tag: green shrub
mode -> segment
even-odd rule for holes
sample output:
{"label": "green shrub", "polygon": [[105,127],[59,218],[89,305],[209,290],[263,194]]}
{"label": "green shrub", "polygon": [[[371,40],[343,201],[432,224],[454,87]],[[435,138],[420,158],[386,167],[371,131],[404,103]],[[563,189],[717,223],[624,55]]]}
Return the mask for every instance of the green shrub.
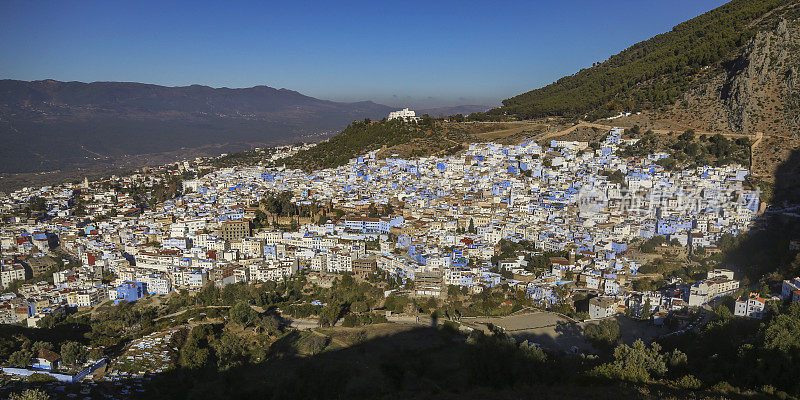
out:
{"label": "green shrub", "polygon": [[725,394],[734,393],[739,393],[739,389],[726,381],[721,381],[711,387],[711,390],[721,393]]}
{"label": "green shrub", "polygon": [[685,375],[675,382],[676,386],[683,389],[695,390],[699,389],[703,386],[703,382],[698,379],[692,375]]}
{"label": "green shrub", "polygon": [[58,380],[54,377],[46,374],[40,373],[33,373],[27,377],[27,381],[30,382],[54,382]]}

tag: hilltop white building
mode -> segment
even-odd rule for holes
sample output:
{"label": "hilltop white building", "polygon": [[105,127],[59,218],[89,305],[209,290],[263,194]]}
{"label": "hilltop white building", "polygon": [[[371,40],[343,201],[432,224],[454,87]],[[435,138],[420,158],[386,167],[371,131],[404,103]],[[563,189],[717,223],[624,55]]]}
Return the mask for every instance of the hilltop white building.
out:
{"label": "hilltop white building", "polygon": [[420,118],[416,116],[415,111],[405,108],[398,111],[390,112],[388,118],[390,120],[402,118],[406,121],[418,121]]}

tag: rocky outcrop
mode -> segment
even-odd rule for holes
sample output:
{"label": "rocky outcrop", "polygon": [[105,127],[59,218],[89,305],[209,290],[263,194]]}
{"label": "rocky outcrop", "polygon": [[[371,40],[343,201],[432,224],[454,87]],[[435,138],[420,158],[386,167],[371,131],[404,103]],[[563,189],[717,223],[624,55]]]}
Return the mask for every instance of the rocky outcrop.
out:
{"label": "rocky outcrop", "polygon": [[726,77],[718,93],[730,127],[741,133],[753,133],[757,131],[773,131],[777,134],[787,134],[798,127],[798,81],[797,66],[800,59],[800,30],[795,22],[791,23],[784,19],[776,24],[774,29],[759,31],[746,47],[739,57],[724,65],[727,69]]}

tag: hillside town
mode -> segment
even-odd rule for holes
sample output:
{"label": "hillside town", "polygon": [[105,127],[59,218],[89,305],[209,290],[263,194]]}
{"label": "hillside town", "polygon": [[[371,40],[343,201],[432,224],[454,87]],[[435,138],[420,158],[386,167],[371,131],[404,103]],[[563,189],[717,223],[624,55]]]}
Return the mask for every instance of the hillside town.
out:
{"label": "hillside town", "polygon": [[475,2],[370,3],[333,2],[152,3],[6,1],[0,8],[5,56],[0,81],[0,400],[245,399],[393,399],[800,400],[800,0],[745,0],[623,3],[576,7],[574,2],[514,1],[493,5]]}
{"label": "hillside town", "polygon": [[[74,309],[89,309],[103,303],[133,302],[146,297],[167,296],[180,290],[197,291],[211,284],[222,288],[228,284],[278,282],[302,272],[316,285],[329,286],[336,277],[346,273],[363,280],[380,276],[405,286],[389,290],[414,298],[446,298],[451,287],[473,295],[502,284],[523,291],[536,307],[547,309],[579,292],[590,297],[587,319],[600,319],[619,314],[646,315],[658,326],[675,311],[706,306],[716,298],[738,292],[740,284],[730,269],[712,269],[701,279],[690,283],[674,277],[659,287],[636,290],[642,266],[654,261],[652,255],[637,250],[650,239],[663,238],[660,249],[677,253],[718,252],[717,244],[723,234],[736,234],[752,228],[760,206],[758,192],[744,188],[747,168],[704,166],[672,173],[655,163],[668,154],[623,158],[616,154],[637,139],[623,139],[623,129],[614,129],[599,143],[553,140],[546,147],[530,141],[514,145],[475,142],[456,155],[409,159],[369,152],[340,167],[307,173],[278,166],[214,168],[205,160],[188,161],[106,180],[20,190],[0,199],[2,264],[2,286],[5,292],[0,299],[0,322],[37,327],[44,318]],[[768,299],[754,293],[736,302],[735,315],[760,319]],[[142,202],[136,188],[156,188],[177,180],[181,184],[171,199]],[[782,297],[800,301],[800,279],[785,282]],[[279,147],[269,158],[273,164],[297,152],[298,146]]]}

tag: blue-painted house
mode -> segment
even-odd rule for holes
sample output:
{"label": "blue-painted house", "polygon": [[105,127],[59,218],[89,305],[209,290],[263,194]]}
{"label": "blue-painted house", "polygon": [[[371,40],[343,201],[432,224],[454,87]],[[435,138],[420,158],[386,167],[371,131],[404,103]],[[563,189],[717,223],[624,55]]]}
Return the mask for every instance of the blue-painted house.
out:
{"label": "blue-painted house", "polygon": [[135,301],[143,297],[146,292],[146,284],[142,282],[136,281],[124,281],[120,286],[116,288],[116,298],[114,303],[117,304],[122,301],[130,302]]}

